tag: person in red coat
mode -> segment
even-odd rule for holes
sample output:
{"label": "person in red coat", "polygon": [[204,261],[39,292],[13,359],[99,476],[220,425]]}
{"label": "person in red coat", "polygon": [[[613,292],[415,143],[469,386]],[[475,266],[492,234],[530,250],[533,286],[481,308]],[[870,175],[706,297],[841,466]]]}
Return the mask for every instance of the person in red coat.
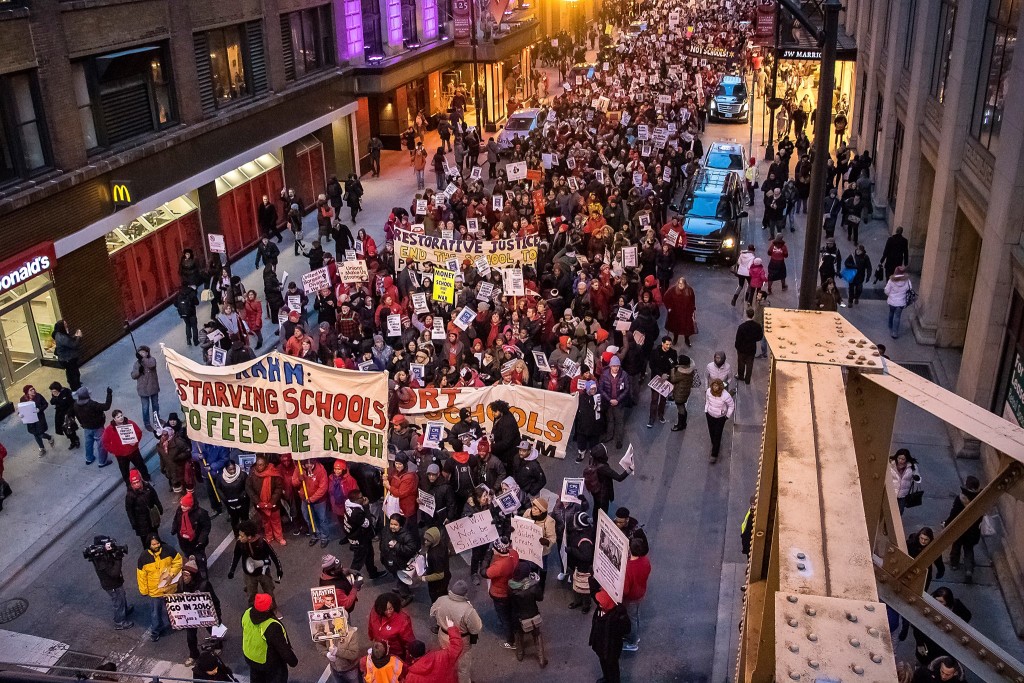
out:
{"label": "person in red coat", "polygon": [[448,646],[427,652],[425,644],[421,641],[413,641],[408,649],[411,663],[407,669],[404,683],[458,683],[457,661],[464,649],[464,645],[459,627],[454,624],[450,618],[445,618],[445,626],[448,636]]}
{"label": "person in red coat", "polygon": [[415,473],[408,471],[409,456],[404,452],[398,453],[392,466],[389,471],[387,482],[389,493],[398,499],[400,511],[407,519],[416,519],[418,510],[417,495],[418,497],[419,479]]}
{"label": "person in red coat", "polygon": [[[140,453],[139,445],[143,433],[136,423],[128,419],[120,409],[112,412],[112,421],[105,427],[101,439],[102,444],[107,452],[114,455],[120,470],[125,485],[129,487],[129,474],[132,464],[139,471],[145,481],[150,481],[150,474],[147,466]],[[118,426],[124,431],[124,436],[118,430]],[[133,432],[134,438],[130,437]]]}
{"label": "person in red coat", "polygon": [[409,655],[409,646],[416,640],[411,619],[408,614],[402,610],[400,597],[391,591],[378,596],[369,615],[368,630],[368,636],[371,642],[376,641],[385,643],[388,647],[388,653],[398,657],[408,664],[410,660]]}
{"label": "person in red coat", "polygon": [[648,554],[649,547],[647,539],[638,535],[630,539],[629,547],[630,553],[625,574],[623,593],[623,605],[632,623],[631,631],[626,637],[623,647],[625,651],[635,652],[639,648],[640,608],[641,603],[646,594],[648,582],[652,569]]}
{"label": "person in red coat", "polygon": [[685,278],[680,277],[675,286],[669,289],[664,295],[664,301],[667,311],[665,329],[673,334],[673,344],[677,343],[680,335],[684,337],[687,346],[692,346],[690,337],[697,333],[695,318],[696,306],[694,289],[688,285]]}
{"label": "person in red coat", "polygon": [[310,546],[314,546],[318,540],[322,548],[327,546],[331,526],[328,515],[328,476],[323,466],[315,460],[305,460],[292,472],[292,485],[300,499],[300,507],[301,513],[311,531]]}

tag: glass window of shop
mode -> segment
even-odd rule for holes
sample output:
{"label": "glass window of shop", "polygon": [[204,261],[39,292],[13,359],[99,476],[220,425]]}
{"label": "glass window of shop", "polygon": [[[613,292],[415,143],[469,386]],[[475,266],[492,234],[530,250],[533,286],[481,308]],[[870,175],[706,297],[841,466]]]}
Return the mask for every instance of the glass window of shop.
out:
{"label": "glass window of shop", "polygon": [[55,345],[52,336],[54,325],[61,317],[51,275],[46,271],[0,294],[0,379],[5,387],[11,386],[39,367],[43,361],[56,362]]}
{"label": "glass window of shop", "polygon": [[1010,312],[1005,331],[1003,350],[1000,361],[999,380],[993,399],[991,408],[992,412],[1000,414],[1006,419],[1024,426],[1024,300],[1014,288],[1012,295]]}
{"label": "glass window of shop", "polygon": [[112,254],[144,238],[175,220],[198,208],[197,204],[188,196],[183,195],[159,207],[140,216],[126,225],[122,225],[107,234],[105,238],[108,254]]}

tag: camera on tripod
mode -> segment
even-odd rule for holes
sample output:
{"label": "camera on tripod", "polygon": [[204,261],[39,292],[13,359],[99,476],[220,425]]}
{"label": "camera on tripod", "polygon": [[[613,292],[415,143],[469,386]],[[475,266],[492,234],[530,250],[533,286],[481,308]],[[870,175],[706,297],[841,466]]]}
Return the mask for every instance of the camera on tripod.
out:
{"label": "camera on tripod", "polygon": [[83,551],[83,557],[91,562],[103,558],[118,560],[122,559],[128,552],[128,546],[119,546],[113,538],[105,536],[95,536],[93,544],[87,547]]}

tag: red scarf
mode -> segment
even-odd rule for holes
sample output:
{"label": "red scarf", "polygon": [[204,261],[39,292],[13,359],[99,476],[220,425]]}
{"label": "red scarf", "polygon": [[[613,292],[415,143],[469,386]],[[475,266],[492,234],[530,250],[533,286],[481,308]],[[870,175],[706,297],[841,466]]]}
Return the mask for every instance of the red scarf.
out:
{"label": "red scarf", "polygon": [[179,533],[181,537],[189,541],[195,540],[195,532],[189,515],[189,511],[182,510],[181,521]]}

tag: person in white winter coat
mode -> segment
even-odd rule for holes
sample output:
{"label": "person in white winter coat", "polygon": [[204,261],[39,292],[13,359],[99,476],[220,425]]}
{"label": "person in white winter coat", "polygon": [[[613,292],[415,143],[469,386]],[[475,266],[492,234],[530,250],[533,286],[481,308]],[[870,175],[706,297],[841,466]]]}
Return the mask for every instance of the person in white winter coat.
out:
{"label": "person in white winter coat", "polygon": [[898,266],[885,286],[884,291],[887,296],[887,301],[889,308],[888,324],[892,338],[897,339],[899,335],[901,316],[904,309],[908,304],[908,295],[913,288],[908,275],[904,266]]}
{"label": "person in white winter coat", "polygon": [[732,298],[732,305],[735,306],[739,296],[743,291],[745,285],[749,285],[750,277],[750,268],[755,258],[755,245],[749,244],[746,251],[741,252],[737,258],[736,269],[736,273],[738,284],[736,289]]}
{"label": "person in white winter coat", "polygon": [[916,459],[912,457],[909,450],[901,447],[894,455],[890,456],[890,472],[892,485],[896,495],[900,514],[905,510],[907,497],[912,491],[915,484],[920,484],[921,478],[918,471]]}

